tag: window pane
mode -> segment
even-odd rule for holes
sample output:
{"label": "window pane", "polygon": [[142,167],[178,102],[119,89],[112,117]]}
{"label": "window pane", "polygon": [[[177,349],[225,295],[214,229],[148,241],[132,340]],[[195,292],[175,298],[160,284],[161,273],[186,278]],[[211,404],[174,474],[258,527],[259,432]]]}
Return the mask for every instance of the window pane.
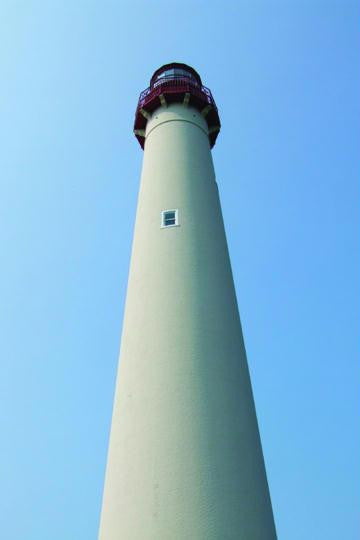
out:
{"label": "window pane", "polygon": [[177,225],[177,211],[164,211],[162,214],[162,226],[164,227]]}
{"label": "window pane", "polygon": [[170,225],[176,225],[176,212],[172,210],[168,211],[170,212],[164,212],[163,215],[163,225],[164,227],[168,227]]}

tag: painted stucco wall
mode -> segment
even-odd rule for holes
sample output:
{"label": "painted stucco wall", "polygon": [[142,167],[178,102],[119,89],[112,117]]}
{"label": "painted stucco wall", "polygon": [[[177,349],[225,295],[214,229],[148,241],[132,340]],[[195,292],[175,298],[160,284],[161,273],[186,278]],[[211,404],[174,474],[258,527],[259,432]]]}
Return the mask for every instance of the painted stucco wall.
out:
{"label": "painted stucco wall", "polygon": [[[100,529],[100,540],[274,540],[276,536],[231,270],[205,120],[197,110],[177,103],[155,111],[148,124],[129,278]],[[161,211],[178,208],[179,227],[161,228]]]}

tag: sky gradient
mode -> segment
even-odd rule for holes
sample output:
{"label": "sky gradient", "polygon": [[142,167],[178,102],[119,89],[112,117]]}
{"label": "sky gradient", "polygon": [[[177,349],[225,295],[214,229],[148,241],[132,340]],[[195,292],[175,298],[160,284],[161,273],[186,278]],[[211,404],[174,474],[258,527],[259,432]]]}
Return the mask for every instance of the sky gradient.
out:
{"label": "sky gradient", "polygon": [[1,519],[3,540],[96,540],[99,519],[127,277],[141,165],[142,152],[131,130],[139,92],[147,87],[153,71],[164,63],[179,61],[193,65],[214,95],[223,125],[213,153],[279,540],[357,540],[360,528],[359,343],[359,162],[360,136],[359,3],[350,1],[297,1],[212,2],[4,1],[0,5],[0,187],[0,244],[1,248],[0,285],[0,434]]}

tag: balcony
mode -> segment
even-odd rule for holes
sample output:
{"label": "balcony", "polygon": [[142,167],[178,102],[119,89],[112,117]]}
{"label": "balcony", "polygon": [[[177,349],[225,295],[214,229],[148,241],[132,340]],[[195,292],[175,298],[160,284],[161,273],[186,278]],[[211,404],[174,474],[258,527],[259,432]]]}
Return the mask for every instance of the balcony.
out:
{"label": "balcony", "polygon": [[[201,80],[185,70],[175,69],[161,72],[156,76],[154,75],[148,88],[141,92],[138,103],[135,115],[134,133],[138,140],[141,147],[144,148],[146,123],[154,110],[161,106],[165,106],[172,103],[182,103],[186,106],[190,106],[194,107],[202,113],[208,123],[210,148],[214,146],[220,127],[220,121],[216,105],[210,90],[201,84]],[[169,71],[173,72],[168,75]]]}

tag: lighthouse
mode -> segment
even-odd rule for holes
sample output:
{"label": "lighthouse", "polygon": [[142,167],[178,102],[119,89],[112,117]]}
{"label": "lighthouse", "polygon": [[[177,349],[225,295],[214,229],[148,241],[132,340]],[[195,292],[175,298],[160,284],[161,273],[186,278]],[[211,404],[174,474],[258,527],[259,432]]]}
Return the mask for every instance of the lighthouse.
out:
{"label": "lighthouse", "polygon": [[211,152],[220,129],[219,114],[212,94],[192,67],[178,62],[161,66],[152,76],[149,87],[141,93],[136,110],[134,132],[144,152],[119,360],[100,525],[99,540],[276,540],[276,534],[253,397]]}

